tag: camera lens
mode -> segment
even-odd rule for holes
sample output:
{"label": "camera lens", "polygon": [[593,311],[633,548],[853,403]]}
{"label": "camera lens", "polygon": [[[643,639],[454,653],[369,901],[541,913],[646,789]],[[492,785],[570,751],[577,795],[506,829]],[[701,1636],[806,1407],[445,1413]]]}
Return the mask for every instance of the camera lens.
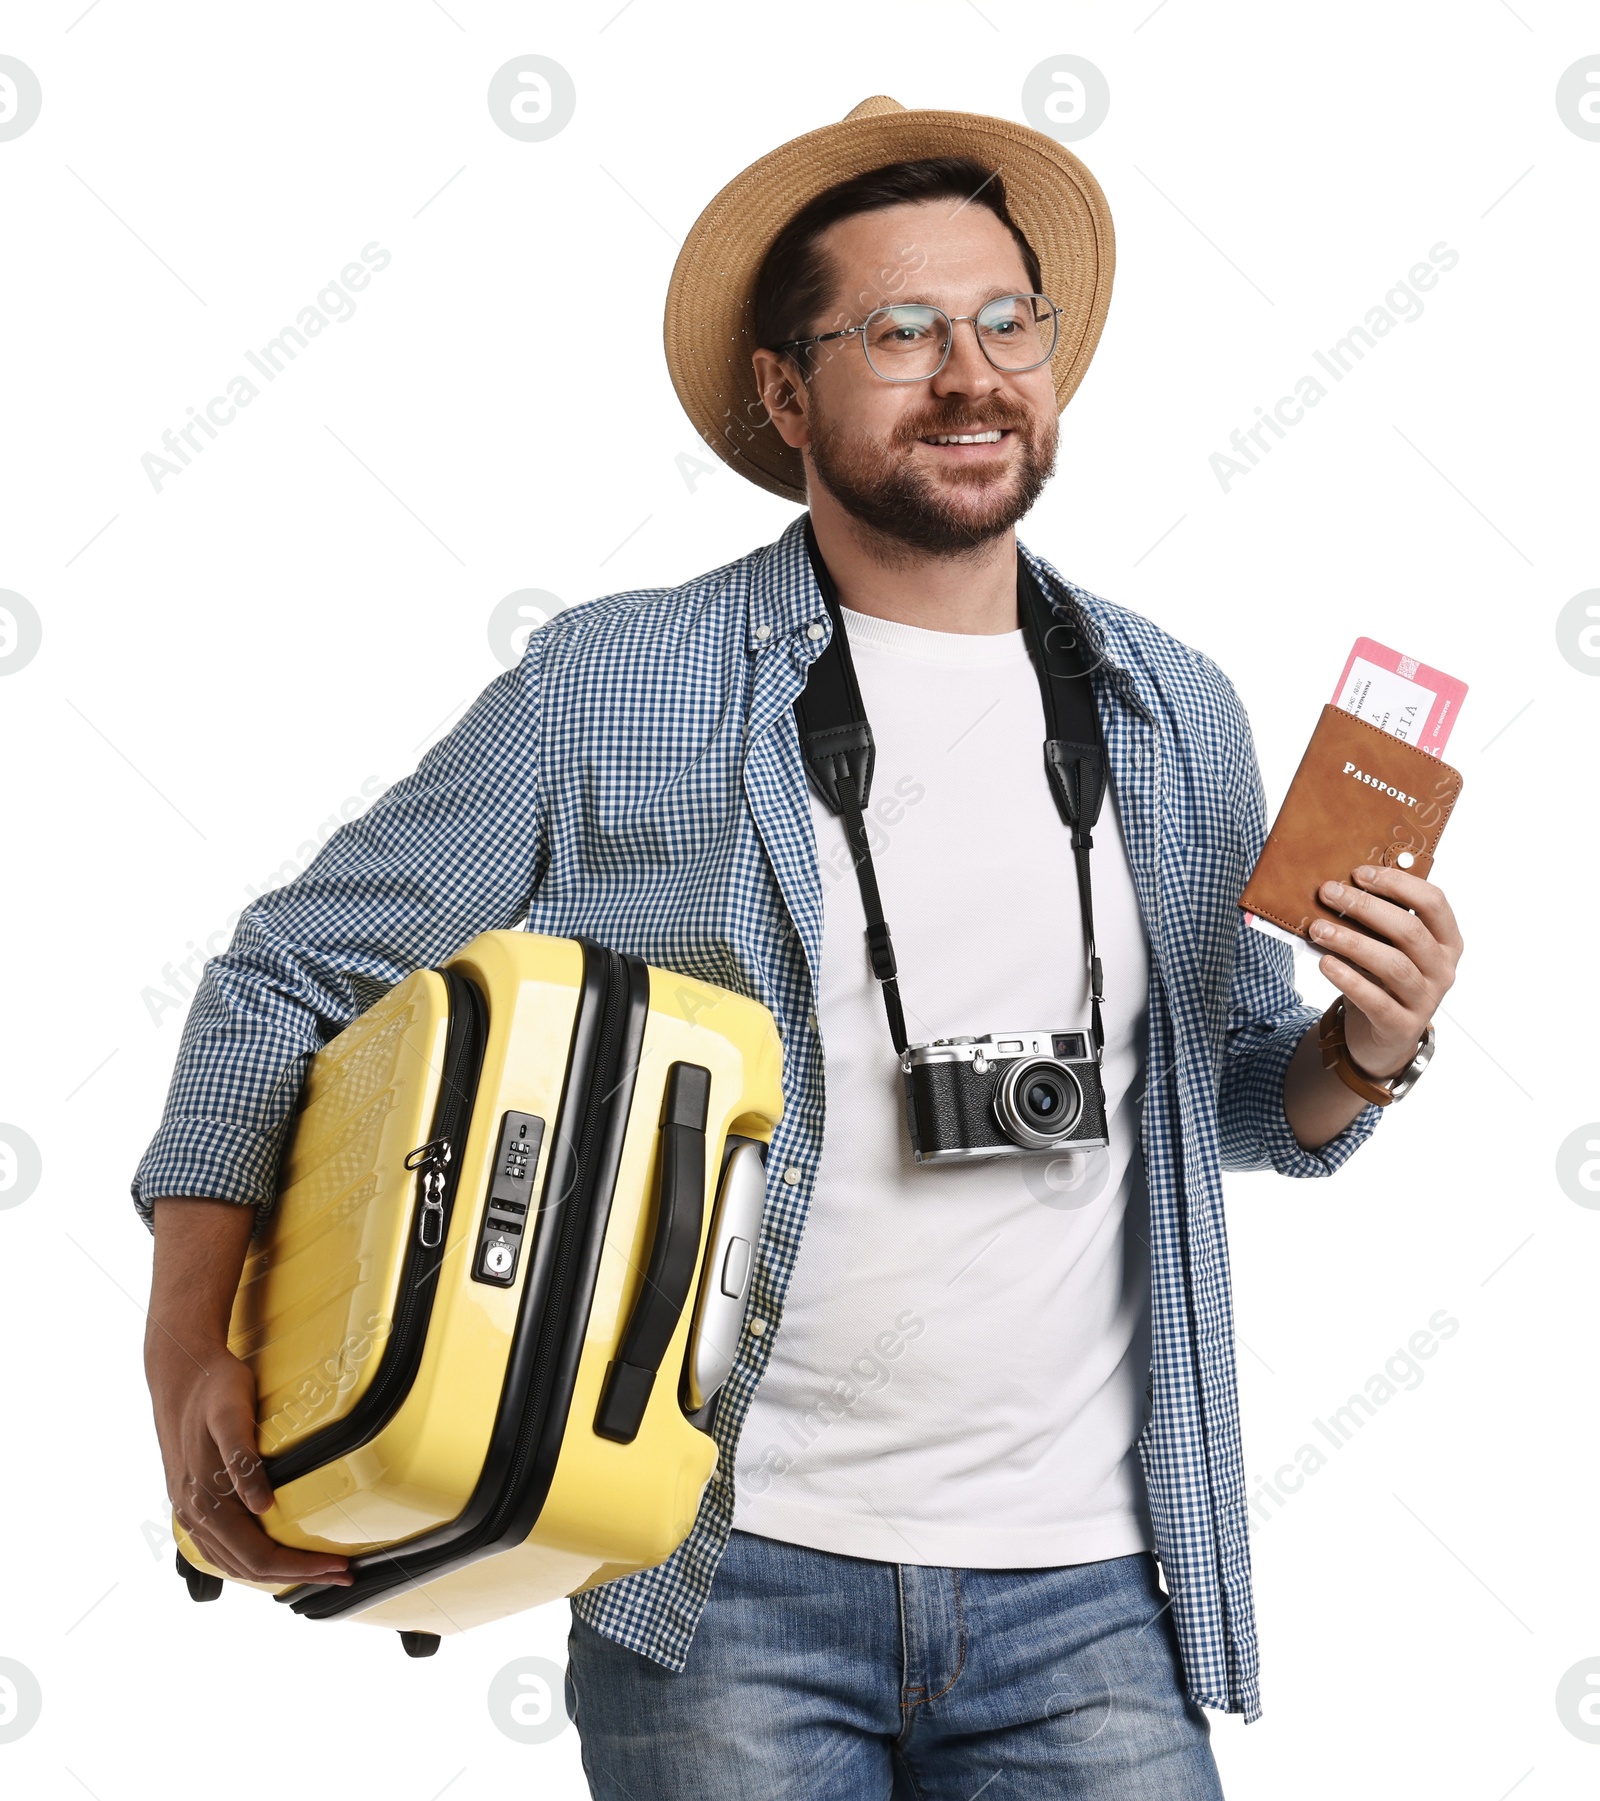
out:
{"label": "camera lens", "polygon": [[1050,1148],[1072,1131],[1082,1113],[1083,1095],[1077,1077],[1068,1067],[1049,1061],[1019,1059],[1006,1073],[996,1088],[994,1107],[997,1121],[1008,1136],[1028,1148]]}
{"label": "camera lens", "polygon": [[1060,1081],[1037,1076],[1022,1088],[1020,1098],[1021,1110],[1030,1121],[1047,1127],[1060,1116],[1065,1104],[1065,1098]]}

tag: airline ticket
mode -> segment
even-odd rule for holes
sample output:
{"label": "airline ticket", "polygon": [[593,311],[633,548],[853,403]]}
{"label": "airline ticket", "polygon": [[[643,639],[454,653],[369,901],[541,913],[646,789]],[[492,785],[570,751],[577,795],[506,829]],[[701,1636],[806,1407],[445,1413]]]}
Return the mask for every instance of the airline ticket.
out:
{"label": "airline ticket", "polygon": [[1441,759],[1467,691],[1465,683],[1364,637],[1356,640],[1332,699],[1335,705],[1409,744]]}

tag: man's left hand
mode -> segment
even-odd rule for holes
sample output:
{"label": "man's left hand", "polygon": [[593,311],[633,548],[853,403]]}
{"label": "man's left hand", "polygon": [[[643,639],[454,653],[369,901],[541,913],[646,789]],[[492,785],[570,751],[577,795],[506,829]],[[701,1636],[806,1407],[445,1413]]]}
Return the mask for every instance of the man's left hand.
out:
{"label": "man's left hand", "polygon": [[1442,999],[1452,986],[1463,944],[1452,910],[1441,888],[1403,871],[1368,865],[1353,871],[1354,885],[1328,881],[1319,890],[1323,903],[1379,935],[1375,938],[1342,925],[1317,920],[1311,927],[1312,942],[1326,953],[1318,967],[1346,998],[1345,1039],[1349,1055],[1358,1068],[1378,1082],[1394,1077],[1411,1060]]}

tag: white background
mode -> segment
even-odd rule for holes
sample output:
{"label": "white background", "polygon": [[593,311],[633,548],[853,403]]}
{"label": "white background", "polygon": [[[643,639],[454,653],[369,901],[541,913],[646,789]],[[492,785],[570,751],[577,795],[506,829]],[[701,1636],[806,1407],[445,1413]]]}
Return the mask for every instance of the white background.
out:
{"label": "white background", "polygon": [[[502,596],[535,587],[573,604],[616,589],[676,582],[774,538],[795,512],[717,466],[679,411],[659,351],[660,312],[678,241],[708,198],[751,159],[872,95],[1021,118],[1024,77],[1060,52],[1089,58],[1110,82],[1108,119],[1075,147],[1107,191],[1119,238],[1115,294],[1098,358],[1064,418],[1060,473],[1021,535],[1069,575],[1211,653],[1245,697],[1274,804],[1358,633],[1462,676],[1472,689],[1450,752],[1466,790],[1437,866],[1470,942],[1429,1077],[1334,1181],[1229,1178],[1247,1470],[1269,1476],[1440,1307],[1461,1323],[1424,1372],[1254,1534],[1265,1718],[1212,1720],[1229,1801],[1438,1793],[1463,1801],[1593,1795],[1600,1757],[1557,1718],[1558,1679],[1599,1650],[1593,1328],[1600,1221],[1556,1182],[1557,1145],[1600,1112],[1592,1046],[1595,742],[1600,684],[1558,654],[1557,612],[1594,586],[1596,209],[1600,147],[1564,126],[1554,100],[1561,71],[1600,48],[1595,8],[1546,0],[1328,6],[1089,0],[1053,17],[1015,0],[761,9],[662,0],[241,7],[12,3],[0,40],[43,84],[39,122],[0,148],[5,373],[0,586],[27,596],[44,626],[38,657],[0,684],[6,851],[0,1115],[38,1142],[44,1179],[0,1216],[0,1359],[6,1404],[0,1652],[34,1672],[45,1696],[38,1726],[0,1749],[0,1785],[27,1797],[373,1792],[398,1800],[585,1793],[573,1730],[529,1747],[497,1731],[485,1699],[495,1672],[528,1654],[565,1662],[564,1602],[406,1659],[390,1633],[311,1625],[243,1589],[196,1609],[177,1582],[140,1351],[151,1245],[126,1189],[166,1094],[187,992],[163,974],[306,860],[343,803],[397,779],[499,670],[485,627]],[[393,254],[348,321],[330,328],[159,493],[140,465],[373,240]],[[1250,474],[1225,493],[1207,463],[1441,241],[1460,263]],[[484,98],[494,70],[528,51],[560,61],[578,89],[572,124],[538,144],[498,130]],[[562,321],[599,290],[634,333],[565,351]]]}

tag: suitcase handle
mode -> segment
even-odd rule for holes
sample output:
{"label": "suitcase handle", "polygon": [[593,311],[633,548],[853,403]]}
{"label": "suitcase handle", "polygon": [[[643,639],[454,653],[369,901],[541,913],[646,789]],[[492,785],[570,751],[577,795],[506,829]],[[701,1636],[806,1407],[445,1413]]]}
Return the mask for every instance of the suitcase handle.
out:
{"label": "suitcase handle", "polygon": [[702,1066],[679,1061],[669,1067],[663,1107],[660,1192],[648,1265],[615,1359],[608,1365],[594,1424],[596,1434],[626,1444],[636,1437],[668,1344],[686,1306],[697,1266],[704,1212],[706,1171],[706,1129],[711,1073]]}

